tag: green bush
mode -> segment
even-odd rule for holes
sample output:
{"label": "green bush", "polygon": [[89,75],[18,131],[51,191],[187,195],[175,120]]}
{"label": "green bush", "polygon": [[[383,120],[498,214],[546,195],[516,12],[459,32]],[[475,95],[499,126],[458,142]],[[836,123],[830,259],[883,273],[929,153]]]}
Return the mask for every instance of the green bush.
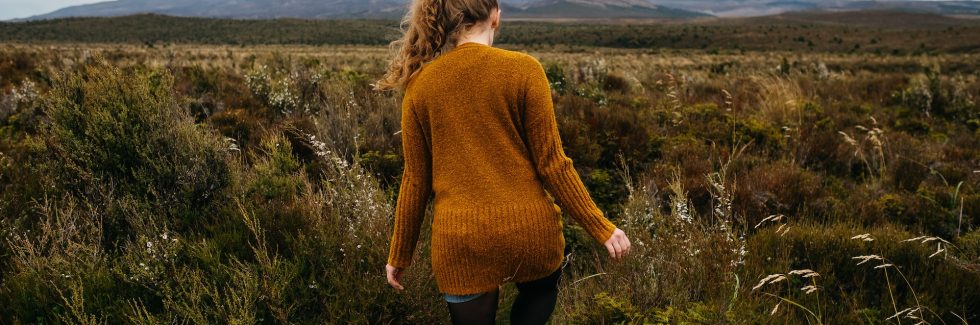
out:
{"label": "green bush", "polygon": [[227,196],[226,190],[234,179],[227,145],[221,137],[193,121],[173,91],[173,79],[168,73],[152,70],[140,70],[125,72],[106,63],[99,63],[87,67],[79,73],[64,76],[55,86],[44,106],[50,121],[44,131],[48,161],[40,167],[42,173],[50,176],[57,192],[71,193],[74,197],[106,208],[106,242],[111,243],[127,237],[129,226],[125,223],[127,209],[153,213],[176,229],[190,229],[214,217],[214,213]]}
{"label": "green bush", "polygon": [[552,90],[556,92],[560,97],[566,94],[569,85],[563,69],[561,65],[556,63],[548,63],[545,67],[545,72]]}

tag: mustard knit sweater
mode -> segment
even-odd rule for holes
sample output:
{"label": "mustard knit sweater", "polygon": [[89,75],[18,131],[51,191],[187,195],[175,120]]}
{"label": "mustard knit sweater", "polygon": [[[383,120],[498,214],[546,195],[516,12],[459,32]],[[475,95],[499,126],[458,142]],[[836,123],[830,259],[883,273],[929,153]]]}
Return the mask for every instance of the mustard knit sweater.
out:
{"label": "mustard knit sweater", "polygon": [[397,202],[388,263],[398,268],[411,265],[430,194],[435,194],[431,238],[431,256],[432,270],[440,292],[458,295],[489,291],[507,282],[523,282],[542,278],[557,270],[563,259],[565,240],[562,233],[561,211],[565,209],[598,243],[604,243],[616,228],[595,205],[568,157],[564,153],[557,126],[549,83],[542,65],[533,56],[476,43],[464,43],[425,65],[406,87],[402,104],[401,131],[404,160],[404,171]]}

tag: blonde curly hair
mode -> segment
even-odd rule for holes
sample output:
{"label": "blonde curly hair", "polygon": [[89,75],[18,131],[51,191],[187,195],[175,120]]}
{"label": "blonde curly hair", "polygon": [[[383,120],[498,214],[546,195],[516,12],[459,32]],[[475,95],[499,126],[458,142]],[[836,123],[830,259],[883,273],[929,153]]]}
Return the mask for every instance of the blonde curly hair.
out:
{"label": "blonde curly hair", "polygon": [[499,8],[498,0],[413,0],[408,12],[401,22],[402,37],[392,42],[389,47],[394,53],[394,57],[388,66],[386,74],[372,86],[377,90],[403,90],[411,79],[425,64],[454,47],[458,37],[477,24],[491,17],[494,10]]}

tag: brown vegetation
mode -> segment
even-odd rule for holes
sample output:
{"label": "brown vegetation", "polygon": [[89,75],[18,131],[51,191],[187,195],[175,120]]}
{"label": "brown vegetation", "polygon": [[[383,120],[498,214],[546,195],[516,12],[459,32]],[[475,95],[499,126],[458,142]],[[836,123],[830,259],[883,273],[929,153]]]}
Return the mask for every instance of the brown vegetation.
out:
{"label": "brown vegetation", "polygon": [[[261,46],[6,45],[0,52],[0,323],[37,322],[444,323],[448,316],[429,273],[427,241],[423,239],[402,295],[387,288],[382,273],[401,163],[398,131],[398,95],[371,92],[369,83],[381,75],[387,55],[383,48],[350,46],[325,47]],[[980,320],[980,234],[980,164],[980,84],[976,54],[895,55],[771,52],[743,54],[682,51],[667,54],[625,49],[528,50],[543,61],[553,86],[562,138],[590,191],[610,218],[630,235],[636,248],[629,260],[613,264],[570,219],[566,233],[572,264],[563,281],[557,323],[801,323],[906,323],[916,316],[930,323],[974,323]],[[504,287],[504,302],[514,299],[514,287]]]}

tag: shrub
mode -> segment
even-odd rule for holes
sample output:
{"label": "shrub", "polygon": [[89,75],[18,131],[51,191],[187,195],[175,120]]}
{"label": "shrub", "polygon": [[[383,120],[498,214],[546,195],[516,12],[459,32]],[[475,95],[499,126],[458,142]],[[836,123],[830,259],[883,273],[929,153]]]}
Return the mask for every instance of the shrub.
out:
{"label": "shrub", "polygon": [[552,90],[556,92],[559,96],[563,96],[566,94],[568,86],[568,81],[563,70],[562,66],[556,63],[550,62],[545,66],[545,72]]}
{"label": "shrub", "polygon": [[51,93],[44,110],[51,120],[44,130],[47,141],[47,154],[51,160],[40,168],[51,177],[57,191],[71,193],[80,200],[107,208],[106,241],[110,244],[128,235],[125,209],[157,213],[176,229],[189,229],[213,217],[216,208],[224,201],[227,187],[233,182],[232,168],[228,161],[228,145],[218,136],[194,123],[173,92],[173,80],[169,74],[149,69],[126,73],[103,62],[85,68],[81,73],[64,76]]}
{"label": "shrub", "polygon": [[[714,186],[711,195],[720,212],[702,216],[692,209],[679,174],[675,174],[669,185],[669,200],[663,201],[648,178],[643,177],[635,184],[627,180],[630,185],[629,200],[624,204],[621,222],[616,224],[627,233],[633,245],[629,259],[593,270],[592,265],[575,266],[571,271],[572,278],[581,283],[566,284],[561,300],[567,309],[563,310],[568,322],[590,321],[619,323],[668,322],[686,321],[699,322],[720,322],[727,318],[734,288],[739,281],[735,271],[741,264],[746,253],[743,238],[735,227],[734,216],[724,202],[731,199],[731,192],[722,186]],[[702,180],[716,185],[724,176],[719,174],[720,179],[714,178]]]}
{"label": "shrub", "polygon": [[980,273],[980,230],[975,230],[961,236],[957,237],[955,243],[958,248],[957,254],[963,262],[965,267],[974,271],[975,272]]}
{"label": "shrub", "polygon": [[617,92],[625,94],[632,90],[633,86],[627,76],[621,73],[610,73],[604,78],[603,89],[607,91]]}
{"label": "shrub", "polygon": [[750,170],[743,171],[735,195],[735,210],[744,217],[747,223],[753,225],[772,214],[784,214],[794,216],[803,216],[815,218],[831,216],[833,212],[833,199],[818,175],[789,162],[783,161],[753,165]]}

